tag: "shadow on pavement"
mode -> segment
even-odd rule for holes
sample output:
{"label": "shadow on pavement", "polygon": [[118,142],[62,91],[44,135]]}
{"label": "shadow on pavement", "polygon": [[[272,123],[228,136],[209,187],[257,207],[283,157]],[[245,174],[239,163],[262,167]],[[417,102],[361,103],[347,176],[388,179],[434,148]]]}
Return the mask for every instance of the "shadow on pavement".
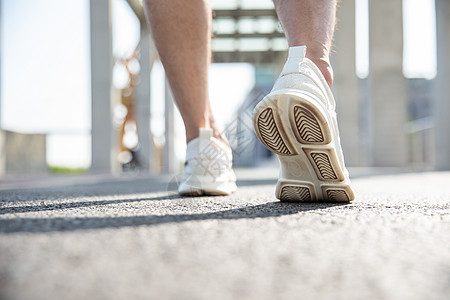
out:
{"label": "shadow on pavement", "polygon": [[160,192],[167,191],[168,185],[168,178],[164,176],[156,176],[152,177],[139,177],[119,178],[99,181],[71,184],[67,184],[58,186],[35,187],[8,189],[0,190],[0,201],[5,202],[48,200],[54,200],[68,198],[74,198],[96,196],[118,196],[134,194]]}
{"label": "shadow on pavement", "polygon": [[[162,182],[159,189],[147,187],[138,189],[134,188],[126,193],[123,190],[123,186],[130,185],[130,182],[116,182],[112,183],[102,183],[103,186],[95,185],[72,186],[57,188],[41,188],[30,190],[6,190],[0,192],[0,201],[5,202],[34,201],[40,204],[12,207],[8,207],[0,209],[0,215],[20,213],[57,210],[74,208],[98,206],[124,203],[128,203],[153,200],[151,201],[165,200],[173,198],[178,198],[176,187],[169,187],[169,190],[165,190],[166,183]],[[166,191],[168,194],[152,197],[136,197],[127,199],[87,201],[73,201],[61,203],[40,203],[43,201],[47,201],[72,198],[92,197],[118,195],[122,196],[126,194],[131,195],[136,193],[149,192],[156,192],[162,192]],[[242,180],[237,182],[238,186],[250,186],[276,184],[276,180]],[[120,189],[123,193],[113,193],[112,189],[116,190]],[[98,189],[104,189],[105,192],[99,194]]]}
{"label": "shadow on pavement", "polygon": [[2,208],[0,211],[0,215],[14,214],[21,213],[59,210],[98,206],[126,203],[146,201],[150,201],[167,200],[173,198],[179,198],[174,195],[161,195],[163,196],[147,197],[141,197],[126,199],[109,200],[85,201],[74,201],[59,203],[41,203],[34,205],[19,206],[13,207],[11,206]]}
{"label": "shadow on pavement", "polygon": [[21,232],[32,233],[55,232],[63,232],[85,230],[142,226],[152,226],[170,223],[181,223],[191,221],[218,220],[252,219],[259,218],[265,218],[296,214],[302,212],[324,209],[330,207],[347,204],[321,203],[292,203],[271,202],[263,204],[234,209],[206,213],[159,215],[135,216],[111,217],[68,217],[46,218],[26,218],[4,219],[0,220],[0,232],[5,233],[16,233]]}
{"label": "shadow on pavement", "polygon": [[[96,182],[87,182],[83,183],[67,184],[59,186],[30,187],[6,189],[0,190],[0,202],[6,202],[29,201],[48,201],[69,198],[73,198],[99,196],[121,196],[133,194],[137,194],[159,192],[167,192],[170,194],[176,194],[177,187],[173,185],[175,176],[171,177],[167,176],[148,176],[144,177],[136,177],[109,179]],[[276,180],[268,179],[260,179],[256,180],[237,180],[237,186],[250,186],[276,184]]]}

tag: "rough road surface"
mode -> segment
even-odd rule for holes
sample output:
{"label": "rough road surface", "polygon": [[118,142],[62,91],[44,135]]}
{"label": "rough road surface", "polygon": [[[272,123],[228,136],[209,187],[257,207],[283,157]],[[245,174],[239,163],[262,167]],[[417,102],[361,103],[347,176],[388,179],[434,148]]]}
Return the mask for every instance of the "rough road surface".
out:
{"label": "rough road surface", "polygon": [[357,198],[351,205],[279,203],[274,197],[274,178],[255,178],[248,172],[242,172],[238,193],[227,197],[180,198],[171,191],[170,177],[132,177],[110,178],[87,177],[83,180],[50,181],[39,186],[23,183],[20,189],[9,183],[0,186],[0,299],[382,299],[450,299],[450,173],[423,173],[360,177],[352,181]]}

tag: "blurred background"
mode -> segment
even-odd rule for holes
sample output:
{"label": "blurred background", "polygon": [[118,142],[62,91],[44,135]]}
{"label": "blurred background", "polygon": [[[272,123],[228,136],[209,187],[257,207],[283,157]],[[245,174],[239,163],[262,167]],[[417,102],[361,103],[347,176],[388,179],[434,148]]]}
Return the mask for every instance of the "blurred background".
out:
{"label": "blurred background", "polygon": [[[183,124],[174,104],[162,67],[147,28],[141,0],[1,0],[0,45],[0,177],[60,173],[121,173],[125,172],[152,173],[175,173],[180,171],[184,162],[185,140]],[[449,64],[447,56],[450,51],[450,0],[340,0],[332,60],[335,76],[334,91],[337,103],[338,118],[346,162],[349,167],[395,167],[419,170],[450,170],[450,141]],[[271,0],[210,0],[213,10],[213,63],[210,69],[210,94],[213,110],[234,151],[235,167],[277,166],[276,158],[260,144],[252,130],[251,113],[254,106],[269,92],[286,58],[287,45]]]}

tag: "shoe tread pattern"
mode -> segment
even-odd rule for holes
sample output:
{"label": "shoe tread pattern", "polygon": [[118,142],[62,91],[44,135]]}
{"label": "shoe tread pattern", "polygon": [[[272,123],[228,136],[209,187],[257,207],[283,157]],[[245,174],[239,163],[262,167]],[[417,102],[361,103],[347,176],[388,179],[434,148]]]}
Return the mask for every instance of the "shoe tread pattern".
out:
{"label": "shoe tread pattern", "polygon": [[308,202],[312,201],[311,195],[309,190],[310,189],[306,187],[294,186],[284,186],[281,191],[280,196],[280,200],[283,201],[299,201]]}
{"label": "shoe tread pattern", "polygon": [[332,189],[328,189],[327,192],[328,199],[332,201],[341,202],[349,202],[350,200],[349,196],[347,194],[344,190]]}
{"label": "shoe tread pattern", "polygon": [[317,143],[323,143],[324,139],[321,128],[317,120],[312,113],[305,109],[299,106],[294,106],[294,116],[297,129],[300,136],[303,141],[298,142]]}
{"label": "shoe tread pattern", "polygon": [[326,180],[336,180],[337,178],[336,174],[334,171],[330,161],[328,155],[324,153],[320,153],[314,152],[311,155],[319,171],[322,178]]}
{"label": "shoe tread pattern", "polygon": [[258,129],[261,137],[263,141],[271,151],[280,154],[289,155],[293,153],[289,150],[284,142],[276,125],[275,120],[273,114],[272,108],[268,107],[259,114],[258,121]]}

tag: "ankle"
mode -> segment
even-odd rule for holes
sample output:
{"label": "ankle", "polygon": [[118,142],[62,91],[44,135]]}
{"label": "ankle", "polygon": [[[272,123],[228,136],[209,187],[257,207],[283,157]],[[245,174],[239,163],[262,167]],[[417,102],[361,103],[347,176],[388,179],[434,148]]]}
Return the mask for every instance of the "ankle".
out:
{"label": "ankle", "polygon": [[187,144],[191,141],[198,137],[199,135],[199,129],[195,130],[197,131],[191,130],[186,130],[186,144]]}
{"label": "ankle", "polygon": [[211,128],[210,120],[210,116],[209,112],[208,112],[201,114],[193,115],[192,114],[190,118],[185,118],[184,121],[186,137],[186,142],[188,143],[199,136],[199,129],[202,128]]}
{"label": "ankle", "polygon": [[314,62],[321,72],[329,86],[331,89],[331,87],[333,83],[334,76],[333,75],[333,70],[331,65],[328,59],[322,58],[310,58],[310,60]]}
{"label": "ankle", "polygon": [[329,59],[330,49],[325,44],[319,43],[308,43],[307,46],[306,57],[316,64],[319,69],[324,77],[330,88],[333,83],[333,70]]}
{"label": "ankle", "polygon": [[203,126],[189,127],[191,128],[186,127],[186,143],[188,143],[194,139],[199,137],[199,134],[200,128],[211,128],[212,130],[212,136],[217,139],[227,144],[226,140],[220,131],[215,123],[210,123],[210,124]]}
{"label": "ankle", "polygon": [[184,121],[186,136],[186,142],[188,143],[199,136],[199,128],[212,128],[212,136],[217,139],[225,143],[227,143],[225,138],[219,128],[215,120],[211,110],[209,103],[205,113],[189,119]]}

